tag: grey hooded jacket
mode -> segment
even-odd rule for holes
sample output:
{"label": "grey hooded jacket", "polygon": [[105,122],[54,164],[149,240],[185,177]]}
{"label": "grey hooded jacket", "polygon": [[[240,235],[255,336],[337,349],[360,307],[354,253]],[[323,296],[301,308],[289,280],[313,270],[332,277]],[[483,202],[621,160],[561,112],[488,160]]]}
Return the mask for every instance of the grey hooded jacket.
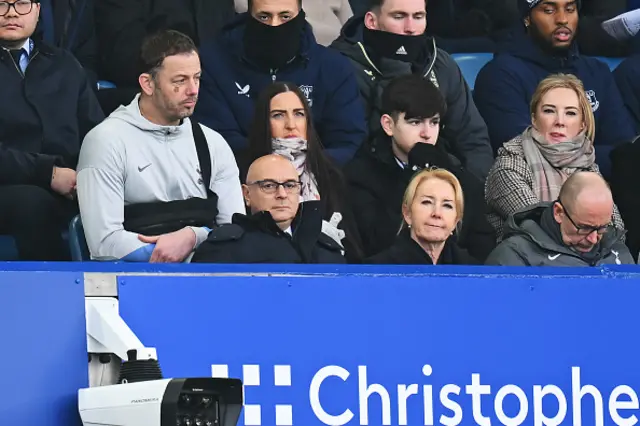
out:
{"label": "grey hooded jacket", "polygon": [[597,266],[607,264],[635,264],[633,259],[628,249],[622,241],[624,232],[616,228],[604,235],[600,243],[600,255],[590,262],[568,247],[557,243],[540,225],[540,219],[546,208],[551,208],[553,202],[545,202],[530,206],[510,216],[506,221],[504,239],[489,256],[486,261],[486,265],[525,266],[567,266],[571,267],[586,266]]}

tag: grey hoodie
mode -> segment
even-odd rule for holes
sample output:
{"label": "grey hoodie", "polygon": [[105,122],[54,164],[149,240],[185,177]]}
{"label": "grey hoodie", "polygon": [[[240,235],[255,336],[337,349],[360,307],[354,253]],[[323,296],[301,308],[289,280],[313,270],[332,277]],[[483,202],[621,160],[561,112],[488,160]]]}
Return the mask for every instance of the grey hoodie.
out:
{"label": "grey hoodie", "polygon": [[[150,122],[141,115],[138,103],[139,95],[127,106],[122,106],[86,135],[80,152],[77,180],[78,199],[87,243],[93,259],[145,261],[149,258],[154,247],[139,241],[138,234],[123,230],[124,205],[150,202],[183,200],[192,197],[207,198],[206,188],[201,179],[197,154],[189,119],[184,119],[180,126],[162,126]],[[230,223],[233,213],[245,213],[237,165],[233,153],[221,135],[202,125],[209,147],[211,158],[211,190],[219,196],[217,223]],[[196,234],[196,247],[206,239],[209,230],[205,228],[192,228]]]}
{"label": "grey hoodie", "polygon": [[593,261],[589,262],[567,246],[559,244],[540,226],[540,220],[543,212],[553,204],[551,201],[530,206],[510,216],[506,221],[504,239],[492,252],[486,261],[486,265],[525,266],[597,266],[607,264],[635,264],[630,252],[621,239],[624,233],[616,228],[604,235],[600,243],[600,254]]}

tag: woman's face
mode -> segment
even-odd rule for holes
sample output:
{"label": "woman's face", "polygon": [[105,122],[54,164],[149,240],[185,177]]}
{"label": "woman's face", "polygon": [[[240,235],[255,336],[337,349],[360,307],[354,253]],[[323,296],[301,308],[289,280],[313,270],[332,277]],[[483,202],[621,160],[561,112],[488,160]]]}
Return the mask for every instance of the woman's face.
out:
{"label": "woman's face", "polygon": [[543,96],[532,118],[533,126],[545,139],[548,143],[553,144],[567,141],[576,137],[585,128],[584,118],[580,108],[578,96],[572,89],[562,88],[557,88],[549,91]]}
{"label": "woman's face", "polygon": [[278,138],[282,139],[293,138],[299,138],[307,140],[307,119],[303,104],[294,92],[285,92],[277,95],[272,98],[270,104],[270,122],[272,138]]}
{"label": "woman's face", "polygon": [[447,240],[454,230],[457,224],[457,211],[455,199],[455,192],[453,186],[447,182],[438,178],[431,178],[422,182],[418,187],[412,204],[402,209],[405,220],[411,227],[411,234],[414,239],[427,242],[442,242]]}

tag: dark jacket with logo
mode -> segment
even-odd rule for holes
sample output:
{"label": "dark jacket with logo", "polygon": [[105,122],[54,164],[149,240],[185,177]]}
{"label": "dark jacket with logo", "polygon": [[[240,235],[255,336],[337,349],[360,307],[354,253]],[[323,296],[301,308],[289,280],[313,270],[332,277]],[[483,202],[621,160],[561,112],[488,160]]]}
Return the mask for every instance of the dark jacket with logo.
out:
{"label": "dark jacket with logo", "polygon": [[[374,264],[378,264],[433,265],[433,260],[416,241],[411,238],[409,231],[406,229],[399,234],[390,248],[378,254],[367,259],[362,263]],[[457,245],[455,237],[450,237],[445,243],[443,249],[437,262],[438,265],[469,265],[482,264],[478,260],[468,254],[468,252]]]}
{"label": "dark jacket with logo", "polygon": [[247,19],[254,19],[245,12],[234,22],[225,28],[216,42],[201,48],[201,58],[203,73],[199,99],[196,109],[196,115],[199,121],[222,134],[236,154],[247,148],[247,140],[254,110],[254,102],[262,90],[275,81],[288,81],[297,84],[310,102],[315,127],[329,156],[340,164],[347,162],[352,157],[366,135],[365,118],[356,80],[349,62],[339,54],[317,43],[309,24],[305,23],[299,55],[280,70],[264,71],[252,64],[244,55],[243,36]]}
{"label": "dark jacket with logo", "polygon": [[362,146],[354,158],[345,168],[352,207],[366,256],[371,256],[384,250],[393,244],[402,221],[402,201],[404,193],[413,175],[419,170],[425,167],[437,167],[447,169],[459,179],[464,193],[465,209],[461,232],[458,239],[461,246],[469,250],[472,255],[483,262],[496,244],[495,231],[486,219],[487,208],[484,199],[484,183],[462,167],[458,160],[447,154],[439,144],[434,148],[426,144],[418,144],[409,155],[409,165],[403,169],[398,163],[392,151],[390,137],[380,134]]}
{"label": "dark jacket with logo", "polygon": [[632,139],[635,133],[632,122],[625,108],[612,74],[607,65],[597,59],[580,55],[574,45],[566,57],[554,57],[544,53],[527,35],[523,34],[504,47],[479,73],[475,84],[474,97],[477,105],[488,126],[492,144],[495,151],[504,143],[523,132],[531,124],[530,101],[540,81],[554,73],[566,73],[576,75],[583,83],[594,112],[596,124],[596,137],[594,143],[596,148],[597,160],[603,175],[607,176],[610,168],[609,152],[616,145]]}
{"label": "dark jacket with logo", "polygon": [[489,142],[487,128],[474,104],[470,90],[463,77],[459,68],[453,59],[441,49],[437,49],[433,40],[425,36],[424,61],[417,69],[412,69],[412,65],[406,62],[384,58],[377,59],[373,53],[366,49],[363,43],[364,22],[362,17],[353,17],[344,25],[340,37],[330,46],[349,58],[355,70],[361,95],[365,103],[370,135],[374,135],[380,127],[380,107],[382,91],[396,77],[413,73],[419,73],[436,82],[446,101],[448,111],[443,119],[444,128],[441,133],[441,142],[446,144],[451,153],[461,160],[464,166],[472,173],[484,181],[493,162],[493,155]]}
{"label": "dark jacket with logo", "polygon": [[239,214],[233,216],[232,223],[213,229],[205,242],[201,244],[194,254],[192,262],[199,263],[273,263],[338,264],[347,263],[341,252],[342,248],[330,237],[321,232],[322,224],[322,213],[319,201],[301,202],[297,216],[292,224],[292,236],[281,230],[268,212],[261,212],[250,216]]}
{"label": "dark jacket with logo", "polygon": [[487,265],[521,266],[598,266],[608,264],[636,264],[628,249],[622,241],[624,232],[616,228],[604,235],[599,244],[599,252],[596,257],[588,261],[577,252],[560,243],[541,226],[541,217],[545,210],[552,208],[553,203],[541,203],[528,207],[509,217],[506,225],[504,239],[490,255],[486,262]]}
{"label": "dark jacket with logo", "polygon": [[66,51],[36,42],[24,76],[7,50],[0,49],[0,81],[4,82],[0,101],[0,185],[18,184],[37,185],[49,189],[54,165],[75,169],[82,140],[89,131],[103,120],[104,116],[84,70],[72,54]]}
{"label": "dark jacket with logo", "polygon": [[635,54],[625,59],[613,72],[615,79],[625,105],[629,113],[632,118],[636,133],[640,135],[640,79],[637,77],[640,76],[640,54]]}
{"label": "dark jacket with logo", "polygon": [[199,45],[214,37],[219,30],[235,16],[234,0],[96,0],[96,25],[99,44],[101,71],[101,78],[113,81],[119,86],[138,87],[140,49],[144,38],[149,34],[162,29],[172,29],[180,31],[188,35]]}

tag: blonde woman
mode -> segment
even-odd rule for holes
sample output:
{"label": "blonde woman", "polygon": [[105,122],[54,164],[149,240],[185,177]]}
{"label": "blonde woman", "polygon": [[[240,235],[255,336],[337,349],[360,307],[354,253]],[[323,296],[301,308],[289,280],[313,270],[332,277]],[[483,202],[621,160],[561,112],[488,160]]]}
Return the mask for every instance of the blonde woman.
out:
{"label": "blonde woman", "polygon": [[477,264],[478,262],[456,244],[455,231],[463,218],[464,206],[462,188],[457,178],[449,171],[442,169],[427,169],[416,174],[410,182],[404,194],[402,208],[403,222],[395,243],[388,249],[368,259],[366,263],[383,264]]}
{"label": "blonde woman", "polygon": [[[541,81],[533,96],[530,108],[532,123],[522,134],[507,142],[498,151],[497,158],[489,173],[485,186],[485,198],[490,212],[488,218],[495,229],[499,239],[503,236],[504,223],[509,216],[522,209],[540,202],[551,202],[557,199],[562,185],[574,172],[582,170],[600,173],[596,163],[593,142],[595,135],[595,121],[590,103],[586,96],[582,82],[575,75],[565,74],[554,74]],[[613,215],[614,226],[624,230],[624,224],[616,206]]]}

